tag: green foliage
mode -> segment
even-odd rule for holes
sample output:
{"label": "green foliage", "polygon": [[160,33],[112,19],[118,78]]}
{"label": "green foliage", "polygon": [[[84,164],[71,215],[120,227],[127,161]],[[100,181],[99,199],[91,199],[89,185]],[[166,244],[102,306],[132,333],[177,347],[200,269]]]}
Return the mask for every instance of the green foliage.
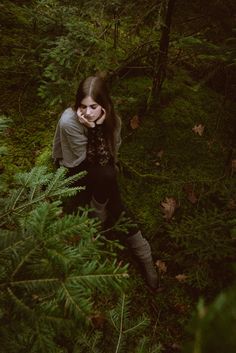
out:
{"label": "green foliage", "polygon": [[[59,333],[69,335],[67,330],[72,330],[76,325],[89,324],[89,317],[98,303],[97,299],[102,294],[107,295],[113,290],[121,291],[123,287],[123,279],[127,276],[126,267],[118,265],[115,258],[115,241],[106,251],[106,240],[98,234],[96,221],[88,217],[88,211],[84,210],[75,215],[63,215],[60,205],[63,198],[73,195],[79,189],[72,186],[73,182],[84,173],[65,179],[66,169],[60,168],[54,173],[48,173],[45,167],[35,167],[28,173],[22,173],[15,176],[15,189],[9,190],[8,196],[1,200],[2,212],[0,216],[1,224],[0,250],[1,254],[1,271],[0,298],[2,310],[1,319],[1,324],[3,336],[2,348],[6,352],[18,352],[23,348],[30,352],[62,352],[56,338]],[[11,332],[17,332],[14,341]],[[24,318],[23,322],[19,324],[19,318]]]}
{"label": "green foliage", "polygon": [[218,351],[224,353],[231,353],[235,352],[236,347],[235,334],[234,336],[236,321],[235,314],[236,306],[235,308],[236,298],[236,288],[234,286],[229,289],[219,294],[215,300],[210,305],[206,305],[203,300],[200,300],[198,304],[197,312],[191,324],[191,336],[194,337],[193,341],[185,346],[184,352],[188,353],[192,352],[201,353],[209,353],[214,351]]}
{"label": "green foliage", "polygon": [[172,246],[178,250],[174,258],[175,263],[179,266],[185,268],[185,273],[188,277],[188,283],[197,288],[210,287],[212,291],[215,288],[220,288],[225,281],[227,281],[230,271],[229,263],[233,262],[235,251],[235,241],[231,235],[230,219],[232,215],[225,213],[222,210],[216,209],[204,209],[200,211],[196,211],[190,216],[185,216],[177,223],[170,224],[167,229],[172,242]]}
{"label": "green foliage", "polygon": [[[92,332],[84,337],[79,337],[74,349],[73,353],[84,352],[82,353],[91,352],[98,353],[102,352],[106,353],[111,352],[120,353],[124,352],[145,353],[157,353],[162,352],[161,344],[157,345],[154,343],[144,334],[149,322],[148,318],[143,315],[136,318],[131,317],[131,303],[123,293],[116,307],[109,311],[108,316],[104,324],[103,335],[97,331]],[[103,320],[106,318],[98,317],[97,320]],[[109,331],[109,335],[105,333]]]}

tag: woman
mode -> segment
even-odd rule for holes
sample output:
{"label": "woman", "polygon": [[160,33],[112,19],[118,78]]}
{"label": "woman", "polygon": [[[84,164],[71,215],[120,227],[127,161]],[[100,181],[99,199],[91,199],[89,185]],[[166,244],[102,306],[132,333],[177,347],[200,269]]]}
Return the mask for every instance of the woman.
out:
{"label": "woman", "polygon": [[[119,118],[115,113],[111,98],[104,80],[99,77],[93,76],[87,78],[80,83],[76,96],[74,109],[69,108],[64,111],[58,123],[54,139],[53,148],[53,158],[55,162],[61,166],[68,167],[68,175],[73,175],[83,170],[87,170],[87,175],[78,181],[79,185],[86,187],[85,191],[79,192],[70,204],[66,211],[71,212],[76,210],[79,205],[83,205],[89,202],[94,211],[95,216],[99,218],[103,224],[114,222],[118,219],[123,210],[116,175],[116,165],[118,149],[121,143],[120,131],[121,129],[121,122]],[[150,246],[139,230],[135,228],[127,236],[126,240],[133,253],[142,265],[145,272],[145,278],[148,284],[152,288],[157,288],[157,274],[153,264]]]}

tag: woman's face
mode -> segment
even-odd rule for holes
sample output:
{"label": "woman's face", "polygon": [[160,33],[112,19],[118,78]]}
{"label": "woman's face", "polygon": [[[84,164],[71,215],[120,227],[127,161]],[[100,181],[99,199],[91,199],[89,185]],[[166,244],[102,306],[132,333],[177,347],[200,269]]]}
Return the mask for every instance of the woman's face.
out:
{"label": "woman's face", "polygon": [[97,103],[89,96],[86,96],[81,102],[81,103],[78,109],[84,116],[89,122],[93,122],[97,120],[102,114],[102,107]]}

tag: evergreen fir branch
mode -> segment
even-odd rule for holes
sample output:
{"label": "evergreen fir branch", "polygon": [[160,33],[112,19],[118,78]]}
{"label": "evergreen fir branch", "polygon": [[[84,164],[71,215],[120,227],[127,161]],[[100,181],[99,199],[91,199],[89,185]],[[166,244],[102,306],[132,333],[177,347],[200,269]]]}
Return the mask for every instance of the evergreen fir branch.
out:
{"label": "evergreen fir branch", "polygon": [[41,278],[37,279],[34,279],[9,281],[8,284],[9,285],[12,287],[24,287],[28,290],[38,290],[39,288],[43,288],[44,290],[49,289],[53,289],[55,290],[60,285],[61,281],[59,278]]}
{"label": "evergreen fir branch", "polygon": [[33,336],[32,336],[30,340],[30,344],[32,347],[30,351],[30,352],[35,353],[41,353],[39,352],[48,353],[61,353],[61,348],[57,346],[54,342],[53,337],[54,339],[54,333],[50,328],[44,321],[41,325],[39,321],[36,321],[34,327],[35,325],[35,332]]}
{"label": "evergreen fir branch", "polygon": [[73,275],[69,276],[67,280],[73,283],[83,283],[87,285],[91,285],[92,287],[96,287],[103,291],[107,292],[108,288],[107,286],[111,285],[119,291],[121,291],[122,285],[123,280],[128,277],[128,273],[125,271],[125,267],[121,268],[122,267],[116,268],[116,263],[110,264],[106,261],[102,264],[101,264],[92,260],[90,264],[88,261],[84,267],[84,273],[81,275]]}
{"label": "evergreen fir branch", "polygon": [[[64,305],[65,309],[65,311],[71,315],[72,313],[75,318],[79,318],[84,317],[85,312],[89,312],[91,310],[92,304],[84,295],[85,294],[83,288],[79,288],[79,287],[73,289],[73,287],[68,288],[65,284],[62,284],[62,292],[61,294],[65,303]],[[71,291],[75,292],[72,295]]]}
{"label": "evergreen fir branch", "polygon": [[[21,187],[17,189],[12,191],[10,196],[5,203],[6,205],[4,213],[0,214],[0,219],[4,219],[2,226],[6,221],[6,217],[14,213],[15,214],[19,215],[25,210],[31,209],[35,205],[41,202],[47,201],[50,199],[52,199],[71,196],[80,191],[84,187],[70,187],[69,185],[85,174],[83,172],[74,176],[69,177],[65,179],[66,172],[66,168],[59,168],[55,174],[51,173],[46,174],[46,167],[34,167],[30,173],[19,173],[15,179],[21,184]],[[47,187],[42,189],[42,186],[45,186],[48,185]],[[57,204],[61,203],[58,199]],[[36,194],[36,190],[38,191]]]}
{"label": "evergreen fir branch", "polygon": [[33,310],[20,299],[15,294],[12,290],[11,288],[7,287],[7,293],[8,293],[11,300],[15,305],[15,310],[17,310],[21,315],[25,314],[25,318],[26,316],[29,321],[30,318],[30,322],[33,323],[33,322],[36,318],[34,310]]}
{"label": "evergreen fir branch", "polygon": [[11,248],[13,244],[17,244],[22,243],[23,239],[19,238],[19,234],[15,231],[13,231],[5,229],[1,229],[0,242],[0,254],[4,252],[6,252]]}
{"label": "evergreen fir branch", "polygon": [[122,298],[121,313],[120,320],[119,335],[116,348],[115,353],[118,353],[120,348],[122,338],[123,334],[123,324],[124,316],[123,318],[124,313],[125,301],[125,294],[123,294]]}
{"label": "evergreen fir branch", "polygon": [[[57,170],[50,182],[47,186],[46,190],[46,194],[54,196],[59,194],[56,193],[61,189],[62,190],[72,184],[76,181],[83,177],[86,173],[87,172],[81,172],[75,175],[68,177],[66,177],[67,172],[67,168],[61,167],[57,169]],[[78,190],[85,189],[82,187],[78,187]]]}
{"label": "evergreen fir branch", "polygon": [[131,323],[131,327],[123,331],[124,334],[133,332],[134,330],[136,334],[136,330],[138,329],[141,329],[145,327],[149,324],[150,320],[149,320],[145,317],[144,316],[141,320],[143,321],[140,321],[136,324],[133,326]]}
{"label": "evergreen fir branch", "polygon": [[12,280],[19,271],[25,263],[25,262],[29,260],[29,259],[34,253],[36,249],[37,248],[32,248],[34,249],[30,249],[28,253],[27,253],[22,257],[20,262],[19,262],[17,266],[14,270],[11,275],[11,278]]}
{"label": "evergreen fir branch", "polygon": [[51,235],[48,231],[48,229],[57,216],[60,212],[60,210],[58,207],[58,202],[54,202],[50,203],[43,202],[36,208],[31,212],[27,218],[26,222],[28,230],[34,237],[38,239],[43,238],[48,238],[48,235],[53,236],[56,234],[54,233]]}
{"label": "evergreen fir branch", "polygon": [[148,337],[144,336],[139,340],[137,347],[135,351],[135,353],[161,353],[163,352],[163,348],[161,344],[151,344],[150,340]]}
{"label": "evergreen fir branch", "polygon": [[63,249],[59,252],[57,249],[53,248],[51,249],[46,249],[46,254],[49,260],[52,265],[52,267],[62,275],[66,276],[69,271],[71,263],[74,263],[79,256],[78,252],[74,251],[69,248],[67,249]]}
{"label": "evergreen fir branch", "polygon": [[76,344],[74,348],[73,353],[88,353],[86,352],[93,353],[101,353],[101,349],[100,345],[102,338],[102,333],[97,331],[95,332],[90,333],[92,334],[82,333],[80,336],[77,340]]}
{"label": "evergreen fir branch", "polygon": [[84,238],[88,235],[90,237],[92,237],[97,231],[98,230],[94,227],[95,223],[96,222],[92,219],[88,220],[87,215],[85,218],[78,215],[64,215],[63,218],[59,218],[54,222],[49,225],[48,232],[50,234],[57,234],[59,239],[65,240],[67,236],[70,236],[78,234],[80,237]]}

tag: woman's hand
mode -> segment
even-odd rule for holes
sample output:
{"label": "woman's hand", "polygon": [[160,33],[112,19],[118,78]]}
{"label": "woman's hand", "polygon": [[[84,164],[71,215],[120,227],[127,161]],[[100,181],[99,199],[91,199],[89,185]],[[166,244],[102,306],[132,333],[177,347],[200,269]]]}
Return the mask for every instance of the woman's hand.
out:
{"label": "woman's hand", "polygon": [[77,114],[79,122],[89,128],[93,128],[95,127],[95,123],[93,122],[89,122],[85,117],[80,108],[77,110]]}
{"label": "woman's hand", "polygon": [[89,121],[85,116],[80,108],[77,111],[77,115],[80,123],[84,125],[89,128],[93,128],[97,125],[95,124],[99,125],[103,124],[104,121],[106,117],[106,113],[105,109],[102,108],[102,113],[101,117],[100,117],[95,121]]}
{"label": "woman's hand", "polygon": [[101,117],[97,120],[96,119],[96,124],[99,125],[101,125],[104,121],[106,117],[106,112],[104,108],[102,108],[102,113],[103,113]]}

